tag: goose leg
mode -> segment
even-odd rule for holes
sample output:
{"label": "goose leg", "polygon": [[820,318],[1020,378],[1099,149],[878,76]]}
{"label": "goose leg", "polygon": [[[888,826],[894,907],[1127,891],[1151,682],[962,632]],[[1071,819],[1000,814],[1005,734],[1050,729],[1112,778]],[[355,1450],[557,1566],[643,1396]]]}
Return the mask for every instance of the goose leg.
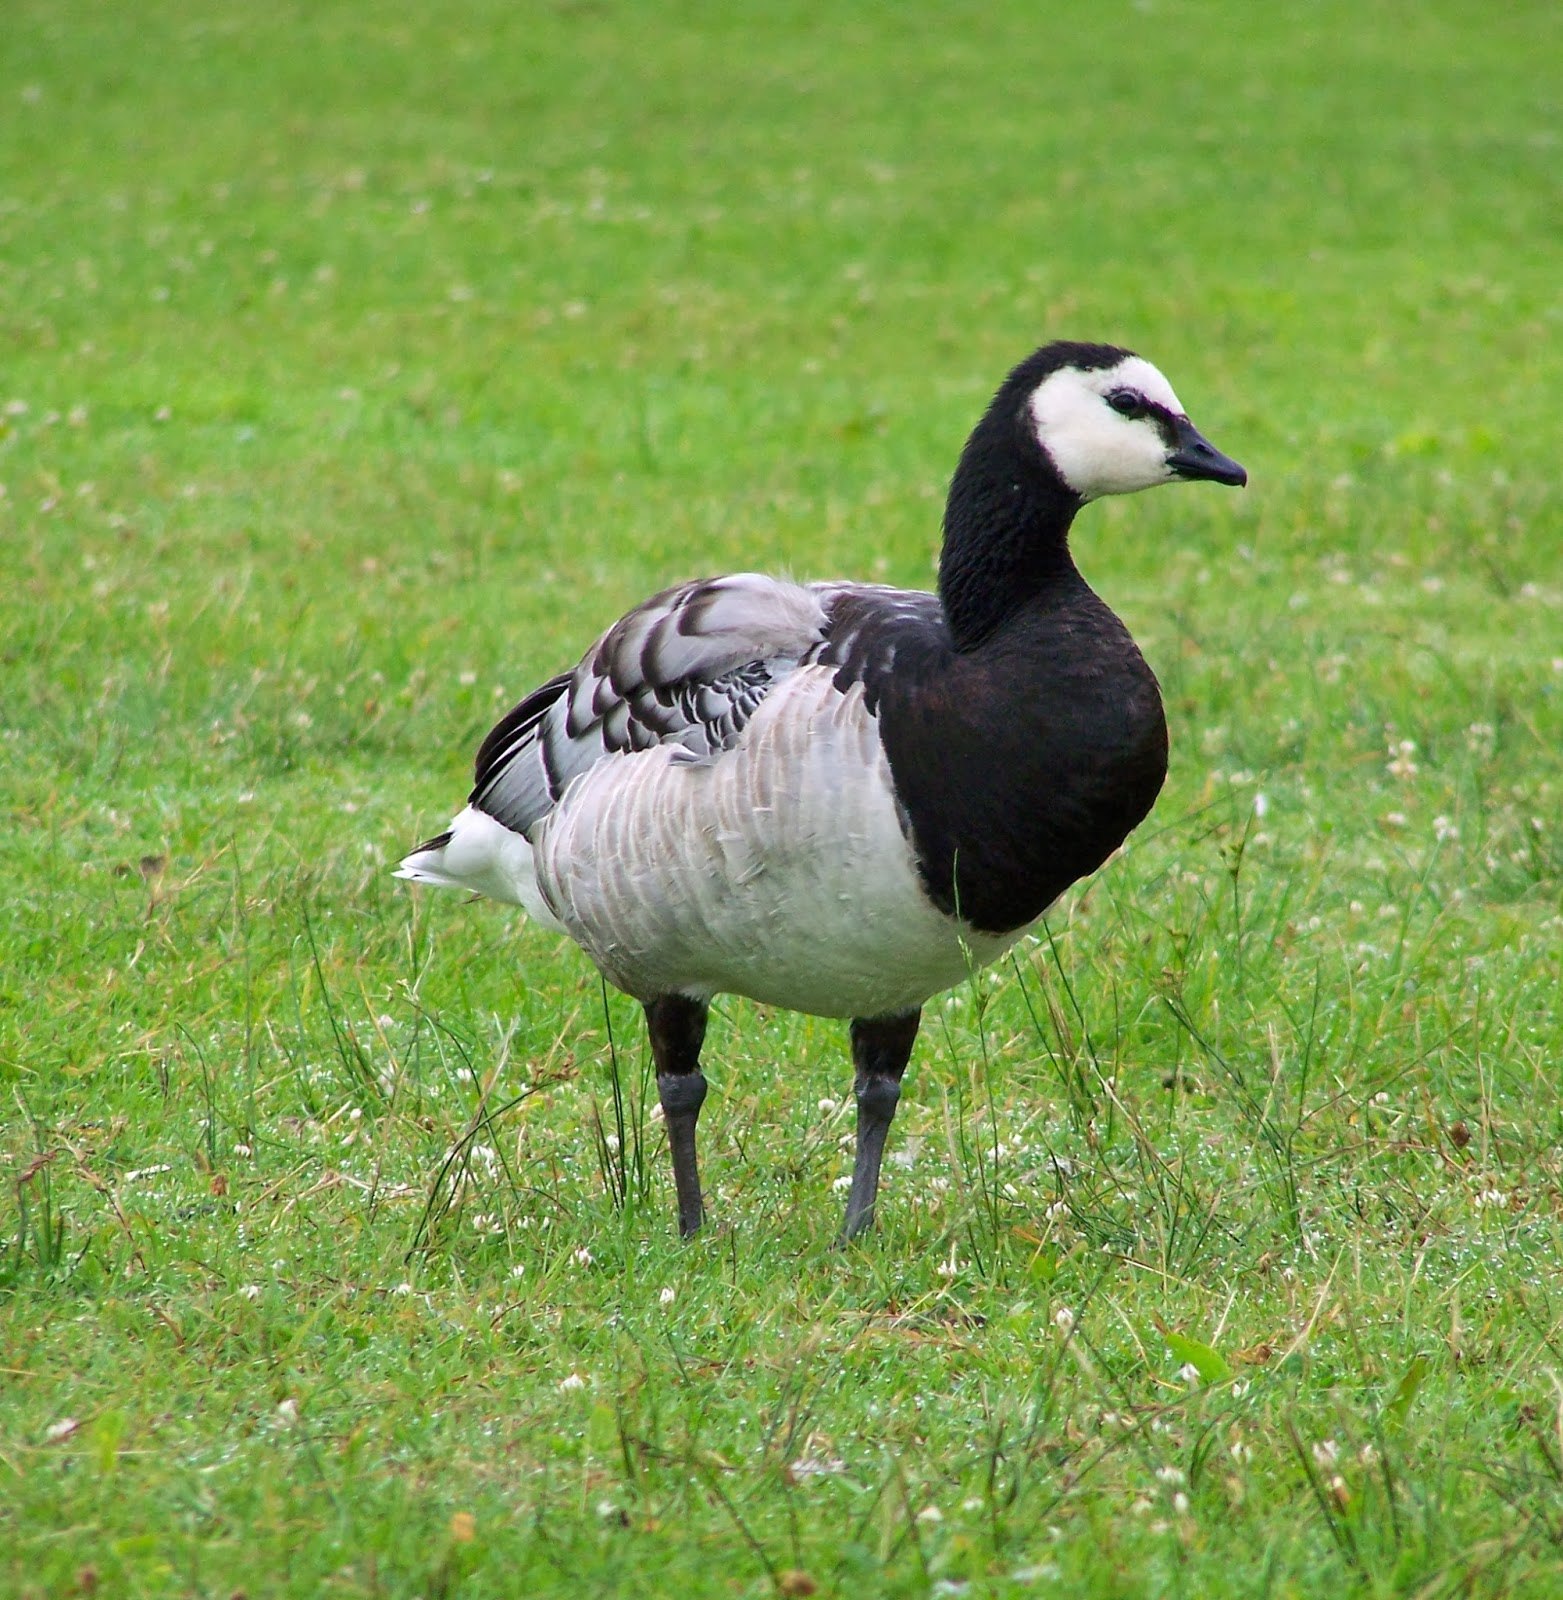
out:
{"label": "goose leg", "polygon": [[900,1082],[910,1056],[920,1022],[920,1009],[900,1016],[868,1020],[854,1019],[850,1031],[855,1074],[854,1086],[858,1113],[855,1161],[841,1237],[844,1244],[872,1225],[885,1141],[900,1095]]}
{"label": "goose leg", "polygon": [[703,1208],[696,1153],[696,1127],[707,1086],[698,1061],[706,1029],[708,1004],[674,993],[644,1004],[657,1078],[657,1085],[671,1152],[681,1236],[690,1237],[702,1226]]}

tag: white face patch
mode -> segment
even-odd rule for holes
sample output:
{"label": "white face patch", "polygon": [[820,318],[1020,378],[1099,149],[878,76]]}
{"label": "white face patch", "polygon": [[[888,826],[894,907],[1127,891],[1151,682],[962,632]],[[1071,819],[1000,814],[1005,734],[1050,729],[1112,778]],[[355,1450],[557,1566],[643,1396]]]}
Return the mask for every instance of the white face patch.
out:
{"label": "white face patch", "polygon": [[1166,378],[1150,362],[1132,355],[1112,367],[1090,370],[1063,368],[1046,378],[1031,395],[1030,410],[1038,440],[1069,487],[1084,500],[1139,490],[1174,481],[1178,475],[1167,464],[1169,447],[1154,419],[1123,416],[1109,405],[1107,397],[1123,390],[1131,392],[1181,418],[1185,412]]}

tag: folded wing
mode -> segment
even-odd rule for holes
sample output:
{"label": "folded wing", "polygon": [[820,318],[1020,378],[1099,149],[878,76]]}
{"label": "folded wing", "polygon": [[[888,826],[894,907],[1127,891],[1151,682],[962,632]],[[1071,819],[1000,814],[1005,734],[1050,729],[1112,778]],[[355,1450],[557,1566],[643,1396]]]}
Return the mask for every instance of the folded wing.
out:
{"label": "folded wing", "polygon": [[732,746],[767,692],[802,663],[817,657],[828,636],[827,589],[822,591],[757,574],[739,574],[676,586],[635,607],[601,637],[573,671],[549,680],[508,713],[492,731],[479,751],[470,805],[524,836],[552,810],[572,780],[609,757],[669,745],[695,763]]}

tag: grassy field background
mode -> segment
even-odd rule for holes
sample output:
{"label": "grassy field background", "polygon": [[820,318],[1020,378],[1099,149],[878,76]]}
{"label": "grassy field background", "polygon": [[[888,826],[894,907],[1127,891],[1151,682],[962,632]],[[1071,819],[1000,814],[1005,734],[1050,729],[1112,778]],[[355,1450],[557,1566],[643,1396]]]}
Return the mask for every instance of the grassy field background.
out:
{"label": "grassy field background", "polygon": [[[1563,446],[1563,11],[1548,3],[809,5],[10,3],[0,30],[0,778],[7,874],[0,938],[0,1589],[7,1594],[256,1595],[1555,1595],[1563,1585],[1563,841],[1563,563],[1556,477]],[[718,1229],[680,1246],[637,1007],[603,991],[584,958],[501,907],[409,893],[388,866],[461,802],[476,742],[499,712],[653,587],[732,567],[930,584],[943,486],[965,433],[1009,364],[1054,335],[1123,341],[1163,366],[1201,427],[1252,471],[1245,495],[1193,488],[1090,508],[1076,553],[1162,675],[1174,733],[1170,786],[1132,845],[1003,969],[932,1007],[895,1131],[877,1236],[833,1254],[852,1118],[842,1028],[726,1001],[713,1021],[703,1142]]]}

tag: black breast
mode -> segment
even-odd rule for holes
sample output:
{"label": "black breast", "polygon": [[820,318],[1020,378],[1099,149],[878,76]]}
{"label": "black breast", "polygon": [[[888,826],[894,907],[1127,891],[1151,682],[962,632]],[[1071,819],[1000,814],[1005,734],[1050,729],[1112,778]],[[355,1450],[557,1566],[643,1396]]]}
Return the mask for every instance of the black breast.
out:
{"label": "black breast", "polygon": [[1079,577],[1030,602],[976,650],[956,653],[943,629],[919,628],[903,638],[891,671],[864,675],[926,887],[936,904],[982,931],[1005,932],[1032,922],[1068,886],[1101,865],[1151,809],[1167,770],[1167,731],[1156,679],[1122,624]]}

